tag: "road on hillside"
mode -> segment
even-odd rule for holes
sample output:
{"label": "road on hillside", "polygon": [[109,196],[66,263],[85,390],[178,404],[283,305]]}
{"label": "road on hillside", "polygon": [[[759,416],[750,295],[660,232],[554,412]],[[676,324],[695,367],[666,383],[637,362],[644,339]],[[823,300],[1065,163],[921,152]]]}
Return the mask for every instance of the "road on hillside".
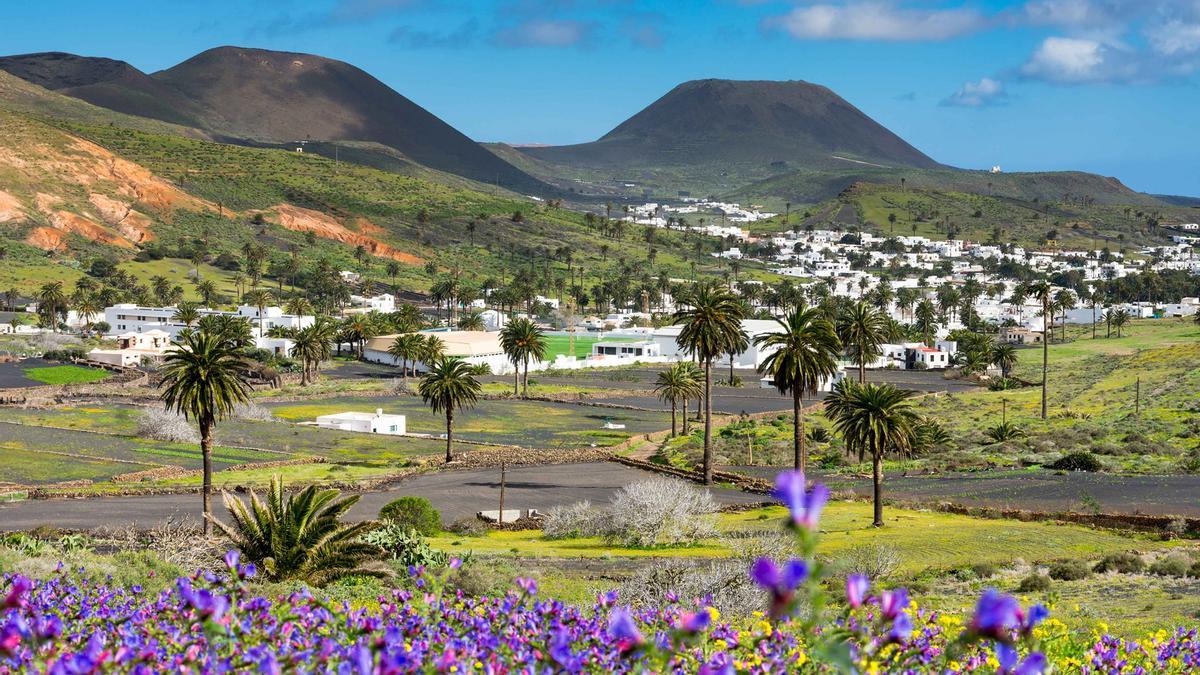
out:
{"label": "road on hillside", "polygon": [[[133,527],[148,528],[163,524],[170,519],[199,521],[201,500],[198,494],[82,499],[35,500],[0,505],[0,531],[32,529],[43,525],[72,530]],[[643,470],[607,462],[509,468],[506,478],[505,509],[537,509],[542,511],[583,500],[604,505],[621,487],[658,475]],[[373,519],[386,503],[401,496],[420,496],[429,499],[440,512],[445,523],[485,510],[498,509],[500,469],[447,471],[417,476],[380,491],[365,492],[349,514],[351,520]],[[711,488],[714,498],[721,504],[754,503],[765,501],[763,496],[722,488]],[[214,509],[219,516],[225,512],[218,495]]]}
{"label": "road on hillside", "polygon": [[[885,498],[929,503],[950,502],[961,505],[1052,512],[1072,511],[1200,517],[1200,476],[1190,475],[1155,476],[1076,472],[1063,474],[1040,471],[1007,471],[943,474],[931,476],[886,475],[883,489]],[[833,489],[850,489],[861,496],[869,496],[873,490],[869,479],[848,479],[840,476],[828,477],[819,476]],[[729,470],[770,479],[782,468],[757,467],[723,467]]]}

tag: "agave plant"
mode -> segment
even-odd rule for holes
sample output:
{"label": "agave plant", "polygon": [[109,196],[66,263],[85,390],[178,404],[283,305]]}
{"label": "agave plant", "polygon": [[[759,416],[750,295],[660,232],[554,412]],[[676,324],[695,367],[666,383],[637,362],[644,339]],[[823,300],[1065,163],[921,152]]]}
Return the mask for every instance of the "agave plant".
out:
{"label": "agave plant", "polygon": [[1023,437],[1026,435],[1025,431],[1012,423],[1006,421],[986,430],[985,435],[994,442],[999,443]]}
{"label": "agave plant", "polygon": [[379,547],[362,541],[361,537],[375,527],[374,523],[345,524],[340,519],[358,500],[358,496],[339,497],[340,491],[309,486],[293,495],[285,495],[282,478],[277,475],[273,477],[265,503],[251,490],[249,505],[228,493],[224,493],[224,503],[230,514],[232,525],[228,525],[215,518],[211,519],[216,528],[226,535],[241,552],[243,558],[256,564],[267,581],[296,580],[319,586],[349,575],[386,576],[390,573],[379,561],[382,552]]}

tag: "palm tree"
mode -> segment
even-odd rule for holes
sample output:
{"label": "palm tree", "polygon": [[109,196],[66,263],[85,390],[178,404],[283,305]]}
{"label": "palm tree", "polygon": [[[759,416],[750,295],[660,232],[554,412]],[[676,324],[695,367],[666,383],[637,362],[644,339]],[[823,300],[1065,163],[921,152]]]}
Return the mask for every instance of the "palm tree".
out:
{"label": "palm tree", "polygon": [[849,451],[856,451],[861,462],[866,455],[871,455],[874,493],[874,527],[883,527],[882,481],[882,460],[888,454],[904,455],[912,449],[919,419],[909,402],[913,392],[899,389],[890,384],[857,384],[844,379],[825,400],[826,415],[834,422],[835,429],[840,433]]}
{"label": "palm tree", "polygon": [[76,304],[76,309],[81,319],[83,320],[85,329],[90,329],[93,323],[93,318],[101,313],[103,309],[92,294],[80,299]]}
{"label": "palm tree", "polygon": [[184,324],[186,328],[190,328],[199,321],[200,317],[197,306],[194,303],[186,302],[180,304],[176,309],[173,315],[173,320]]}
{"label": "palm tree", "polygon": [[759,373],[769,373],[777,389],[782,393],[792,393],[794,421],[793,427],[794,468],[802,472],[807,470],[807,454],[803,413],[803,398],[805,393],[817,391],[824,383],[830,382],[838,371],[838,357],[842,347],[831,322],[823,318],[820,309],[800,305],[783,319],[777,319],[779,331],[756,336],[753,343],[764,351],[773,350],[759,367]]}
{"label": "palm tree", "polygon": [[60,314],[65,314],[68,302],[62,281],[52,281],[41,286],[38,293],[39,314],[45,318],[46,323],[53,331],[57,332],[58,321]]}
{"label": "palm tree", "polygon": [[700,395],[702,390],[699,380],[689,362],[676,362],[669,368],[658,373],[654,390],[661,401],[670,403],[672,416],[671,437],[676,436],[677,422],[677,407],[681,401],[684,405],[684,425],[686,430],[687,417],[686,402],[689,398],[694,398]]}
{"label": "palm tree", "polygon": [[206,279],[199,282],[196,286],[196,291],[201,297],[203,306],[211,308],[215,305],[218,293],[215,283],[211,280]]}
{"label": "palm tree", "polygon": [[208,333],[217,336],[223,341],[227,343],[234,349],[243,350],[253,344],[253,331],[248,319],[244,317],[225,314],[212,314],[201,317],[197,324],[199,331]]}
{"label": "palm tree", "polygon": [[351,524],[342,523],[341,518],[360,500],[358,495],[342,497],[337,489],[322,489],[312,485],[290,496],[285,496],[281,476],[275,475],[264,503],[252,489],[249,505],[225,491],[222,498],[233,523],[229,526],[214,517],[208,517],[245,557],[262,571],[263,579],[269,583],[296,579],[317,587],[348,575],[388,576],[387,568],[380,564],[372,565],[381,555],[380,549],[361,540],[361,536],[377,526],[368,521]]}
{"label": "palm tree", "polygon": [[302,360],[302,376],[301,385],[306,386],[315,378],[318,365],[331,357],[333,339],[336,328],[333,322],[324,317],[318,317],[313,324],[295,333],[293,337],[293,346],[291,350],[291,356]]}
{"label": "palm tree", "polygon": [[858,365],[860,385],[865,381],[865,366],[867,362],[873,361],[882,354],[882,345],[886,342],[890,327],[887,316],[865,302],[859,301],[850,306],[839,318],[837,329],[841,342],[853,362]]}
{"label": "palm tree", "polygon": [[732,346],[745,339],[741,323],[743,319],[743,305],[726,287],[712,283],[704,283],[695,288],[687,297],[688,306],[677,311],[674,315],[674,323],[683,325],[676,342],[687,352],[694,354],[703,365],[705,378],[704,395],[704,449],[703,466],[705,484],[712,484],[712,367],[714,359],[731,350]]}
{"label": "palm tree", "polygon": [[992,363],[1001,369],[1003,378],[1008,378],[1010,373],[1016,365],[1018,359],[1016,348],[1011,344],[998,344],[992,349],[990,358]]}
{"label": "palm tree", "polygon": [[390,355],[402,363],[402,378],[406,386],[409,372],[409,363],[420,360],[425,344],[425,340],[419,333],[405,333],[397,336],[387,350]]}
{"label": "palm tree", "polygon": [[446,462],[453,462],[453,422],[455,410],[462,410],[472,407],[477,402],[482,390],[480,384],[473,374],[471,366],[459,358],[440,358],[430,363],[428,372],[421,379],[418,391],[423,400],[435,413],[442,412],[446,418]]}
{"label": "palm tree", "polygon": [[159,386],[164,388],[161,397],[167,409],[172,409],[197,423],[200,431],[203,474],[202,484],[204,523],[204,533],[208,535],[211,510],[213,429],[217,421],[231,414],[237,404],[247,401],[249,386],[246,380],[241,347],[222,334],[203,331],[184,330],[179,337],[179,345],[167,353],[164,359],[163,377]]}
{"label": "palm tree", "polygon": [[1123,329],[1128,323],[1130,319],[1130,313],[1122,309],[1114,311],[1111,321],[1112,325],[1116,330],[1117,338],[1121,338]]}
{"label": "palm tree", "polygon": [[[546,356],[548,343],[544,333],[531,319],[521,317],[508,322],[500,331],[500,341],[502,349],[514,366],[517,375],[522,375],[521,381],[522,397],[527,396],[528,376],[529,363],[531,359],[543,360]],[[517,392],[517,382],[515,378],[514,383],[514,396]],[[522,364],[524,369],[522,374]]]}
{"label": "palm tree", "polygon": [[481,314],[478,312],[473,312],[460,318],[458,326],[460,330],[477,332],[485,330],[485,324]]}
{"label": "palm tree", "polygon": [[285,310],[288,314],[298,316],[307,316],[314,314],[314,308],[311,302],[306,298],[302,296],[297,296],[287,301],[285,305]]}
{"label": "palm tree", "polygon": [[1041,391],[1041,419],[1047,419],[1048,401],[1047,393],[1048,373],[1048,348],[1050,337],[1050,327],[1052,323],[1052,318],[1050,306],[1052,301],[1052,293],[1050,284],[1043,280],[1031,284],[1028,288],[1028,293],[1037,299],[1042,303],[1043,331],[1043,357]]}
{"label": "palm tree", "polygon": [[392,293],[396,293],[396,279],[401,269],[400,264],[394,260],[389,260],[385,266],[385,271],[391,280]]}
{"label": "palm tree", "polygon": [[923,342],[928,346],[932,347],[938,328],[936,312],[934,305],[929,299],[923,299],[918,304],[915,311],[915,320],[913,327],[921,337]]}
{"label": "palm tree", "polygon": [[267,305],[274,301],[274,297],[270,291],[265,289],[254,289],[243,295],[243,301],[257,308],[257,316],[259,324],[259,336],[260,338],[264,335],[263,318],[263,313]]}

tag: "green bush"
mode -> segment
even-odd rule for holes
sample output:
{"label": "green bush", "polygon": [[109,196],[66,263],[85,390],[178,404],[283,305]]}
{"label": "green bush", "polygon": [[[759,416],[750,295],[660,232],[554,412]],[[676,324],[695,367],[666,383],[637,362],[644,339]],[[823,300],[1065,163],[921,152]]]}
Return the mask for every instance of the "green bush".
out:
{"label": "green bush", "polygon": [[988,563],[976,563],[970,568],[975,577],[979,579],[989,579],[993,577],[999,572],[995,565]]}
{"label": "green bush", "polygon": [[1045,592],[1049,591],[1052,585],[1050,578],[1034,572],[1020,581],[1017,591],[1022,593],[1041,592]]}
{"label": "green bush", "polygon": [[1091,574],[1091,570],[1084,562],[1076,560],[1054,563],[1049,570],[1049,578],[1061,581],[1074,581],[1088,578]]}
{"label": "green bush", "polygon": [[1149,569],[1150,573],[1155,575],[1181,578],[1187,576],[1192,566],[1190,559],[1186,556],[1181,554],[1173,554],[1159,558],[1152,563]]}
{"label": "green bush", "polygon": [[448,563],[448,555],[429,546],[420,534],[394,521],[385,521],[384,525],[363,535],[362,540],[385,551],[403,570],[412,567],[442,567]]}
{"label": "green bush", "polygon": [[1100,573],[1113,571],[1126,574],[1141,573],[1145,568],[1145,564],[1141,557],[1132,553],[1125,552],[1108,555],[1095,566],[1094,571]]}
{"label": "green bush", "polygon": [[387,504],[380,511],[380,519],[394,523],[404,528],[425,536],[437,535],[441,530],[441,519],[440,514],[427,499],[420,497],[406,496],[397,499]]}
{"label": "green bush", "polygon": [[485,522],[476,517],[462,517],[454,521],[447,527],[447,531],[456,534],[473,537],[484,536],[489,532],[489,527]]}
{"label": "green bush", "polygon": [[1089,452],[1072,452],[1064,456],[1047,467],[1056,470],[1098,472],[1103,470],[1103,466],[1099,459]]}

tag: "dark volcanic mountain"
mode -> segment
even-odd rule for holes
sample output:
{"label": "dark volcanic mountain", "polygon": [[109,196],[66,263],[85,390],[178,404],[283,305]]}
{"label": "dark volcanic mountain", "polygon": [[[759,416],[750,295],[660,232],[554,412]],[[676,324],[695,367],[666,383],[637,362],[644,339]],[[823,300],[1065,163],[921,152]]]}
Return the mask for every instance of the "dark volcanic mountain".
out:
{"label": "dark volcanic mountain", "polygon": [[382,144],[425,166],[516,190],[544,192],[547,186],[500,159],[440,119],[360,69],[342,62],[313,55],[221,46],[202,53],[170,69],[147,75],[123,62],[61,54],[38,54],[0,59],[0,67],[31,82],[117,111],[198,127],[232,142],[289,143],[305,139],[317,141],[364,141]]}
{"label": "dark volcanic mountain", "polygon": [[95,105],[128,114],[157,119],[181,125],[199,127],[208,114],[201,106],[169,85],[158,81],[123,61],[99,57],[85,57],[59,52],[49,52],[0,57],[0,69],[46,89],[86,101]]}
{"label": "dark volcanic mountain", "polygon": [[681,84],[595,142],[569,146],[525,147],[520,150],[538,159],[565,165],[607,168],[728,164],[766,166],[785,164],[790,168],[828,169],[861,167],[863,162],[890,167],[936,168],[938,164],[827,88],[802,81],[733,81],[716,79],[692,81]]}

